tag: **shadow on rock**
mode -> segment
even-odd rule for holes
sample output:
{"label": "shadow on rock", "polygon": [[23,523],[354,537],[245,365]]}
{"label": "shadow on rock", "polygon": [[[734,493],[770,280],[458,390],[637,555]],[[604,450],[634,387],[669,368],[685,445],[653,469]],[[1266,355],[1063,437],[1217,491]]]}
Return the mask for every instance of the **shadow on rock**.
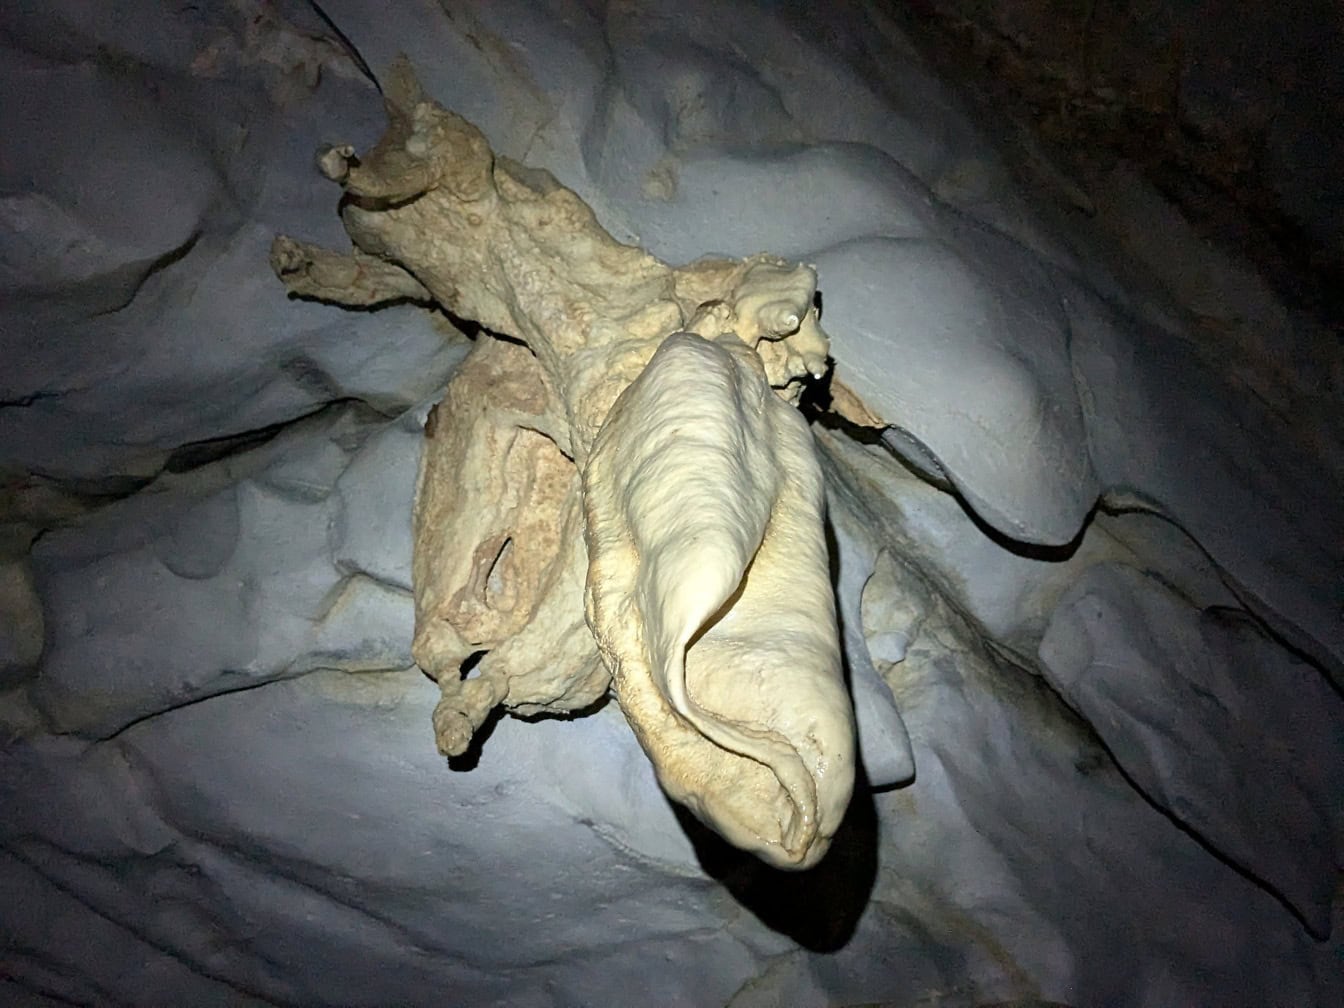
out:
{"label": "shadow on rock", "polygon": [[738,901],[764,924],[812,951],[833,952],[843,947],[853,935],[874,887],[877,869],[878,827],[876,810],[866,777],[860,768],[850,806],[825,858],[809,871],[792,872],[775,869],[727,843],[677,803],[671,803],[680,824],[691,841],[702,869],[726,888]]}

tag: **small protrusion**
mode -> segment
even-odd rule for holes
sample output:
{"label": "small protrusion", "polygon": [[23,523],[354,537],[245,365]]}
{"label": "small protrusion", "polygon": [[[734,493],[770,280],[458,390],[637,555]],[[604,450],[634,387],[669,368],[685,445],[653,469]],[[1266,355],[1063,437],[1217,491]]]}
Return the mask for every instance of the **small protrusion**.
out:
{"label": "small protrusion", "polygon": [[340,184],[344,183],[348,175],[351,163],[354,159],[355,151],[353,145],[328,145],[318,150],[317,165],[320,172],[329,179]]}

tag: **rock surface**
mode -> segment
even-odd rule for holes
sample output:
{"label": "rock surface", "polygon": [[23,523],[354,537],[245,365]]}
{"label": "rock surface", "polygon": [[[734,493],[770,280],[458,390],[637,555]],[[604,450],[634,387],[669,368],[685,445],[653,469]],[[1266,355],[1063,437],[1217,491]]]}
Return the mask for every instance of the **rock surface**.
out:
{"label": "rock surface", "polygon": [[[382,5],[363,0],[117,7],[68,1],[1,10],[7,150],[0,168],[0,610],[0,999],[20,1005],[619,1004],[715,1005],[1344,1004],[1340,902],[1344,529],[1339,403],[1318,393],[1344,365],[1287,355],[1246,358],[1224,328],[1121,268],[1085,223],[1015,189],[1004,159],[878,5],[521,2]],[[833,579],[864,770],[829,855],[812,871],[784,876],[729,848],[667,800],[614,703],[579,718],[491,722],[478,746],[445,763],[428,726],[439,689],[411,665],[411,504],[424,420],[468,348],[450,321],[410,304],[356,314],[286,298],[265,261],[275,231],[341,244],[333,198],[311,163],[321,142],[374,143],[384,118],[373,83],[405,50],[433,97],[480,126],[496,151],[551,171],[590,204],[606,229],[676,264],[704,253],[776,252],[814,263],[837,375],[894,429],[885,437],[825,414],[814,425],[827,486]],[[1245,267],[1199,251],[1175,215],[1152,211],[1149,256],[1171,247],[1207,290],[1240,289]],[[42,652],[37,639],[25,569],[41,604]]]}
{"label": "rock surface", "polygon": [[1155,577],[1123,565],[1101,563],[1087,569],[1061,599],[1041,640],[1040,655],[1049,681],[1095,727],[1123,770],[1159,805],[1225,855],[1283,895],[1317,935],[1329,934],[1334,890],[1328,882],[1344,855],[1336,800],[1344,791],[1344,705],[1315,670],[1269,638],[1243,611],[1229,608],[1195,608]]}

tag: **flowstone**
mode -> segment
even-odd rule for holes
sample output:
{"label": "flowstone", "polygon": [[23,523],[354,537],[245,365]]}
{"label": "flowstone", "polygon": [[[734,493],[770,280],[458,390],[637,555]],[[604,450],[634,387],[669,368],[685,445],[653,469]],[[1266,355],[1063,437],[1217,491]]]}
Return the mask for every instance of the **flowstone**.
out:
{"label": "flowstone", "polygon": [[521,714],[579,712],[601,698],[610,685],[666,791],[730,841],[781,868],[807,868],[823,857],[848,805],[855,773],[854,717],[843,677],[823,520],[824,494],[811,433],[794,406],[806,381],[826,372],[829,344],[817,321],[815,271],[762,253],[743,260],[704,259],[677,269],[609,236],[582,201],[548,174],[493,155],[480,131],[425,96],[405,60],[387,81],[388,131],[362,159],[348,146],[328,148],[320,169],[345,190],[341,214],[355,248],[342,255],[278,236],[271,266],[294,294],[361,308],[406,299],[435,303],[485,329],[429,419],[414,512],[415,659],[442,687],[433,725],[441,752],[459,755],[496,705]]}

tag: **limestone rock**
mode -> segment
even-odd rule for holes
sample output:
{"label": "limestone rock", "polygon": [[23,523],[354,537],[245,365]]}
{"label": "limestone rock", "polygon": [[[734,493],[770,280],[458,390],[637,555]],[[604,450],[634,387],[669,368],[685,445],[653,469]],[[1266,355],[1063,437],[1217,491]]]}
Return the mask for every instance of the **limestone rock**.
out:
{"label": "limestone rock", "polygon": [[1151,799],[1292,904],[1316,934],[1328,934],[1336,866],[1344,853],[1344,809],[1338,799],[1344,792],[1344,705],[1318,672],[1270,640],[1243,614],[1224,609],[1196,610],[1154,578],[1119,564],[1098,564],[1085,573],[1060,602],[1039,650],[1048,678],[1095,727],[1120,764]]}
{"label": "limestone rock", "polygon": [[837,375],[885,425],[899,428],[899,439],[890,442],[898,454],[913,454],[916,465],[950,481],[984,520],[1014,541],[1060,546],[1075,538],[1101,490],[1089,457],[1086,430],[1068,359],[1067,322],[1058,306],[1051,307],[1050,282],[1018,247],[985,235],[963,236],[954,231],[944,241],[871,238],[842,244],[817,256],[818,268],[827,279],[828,324],[845,335]]}
{"label": "limestone rock", "polygon": [[34,670],[43,649],[44,625],[42,609],[28,564],[25,560],[13,559],[0,562],[0,689],[27,678]]}

